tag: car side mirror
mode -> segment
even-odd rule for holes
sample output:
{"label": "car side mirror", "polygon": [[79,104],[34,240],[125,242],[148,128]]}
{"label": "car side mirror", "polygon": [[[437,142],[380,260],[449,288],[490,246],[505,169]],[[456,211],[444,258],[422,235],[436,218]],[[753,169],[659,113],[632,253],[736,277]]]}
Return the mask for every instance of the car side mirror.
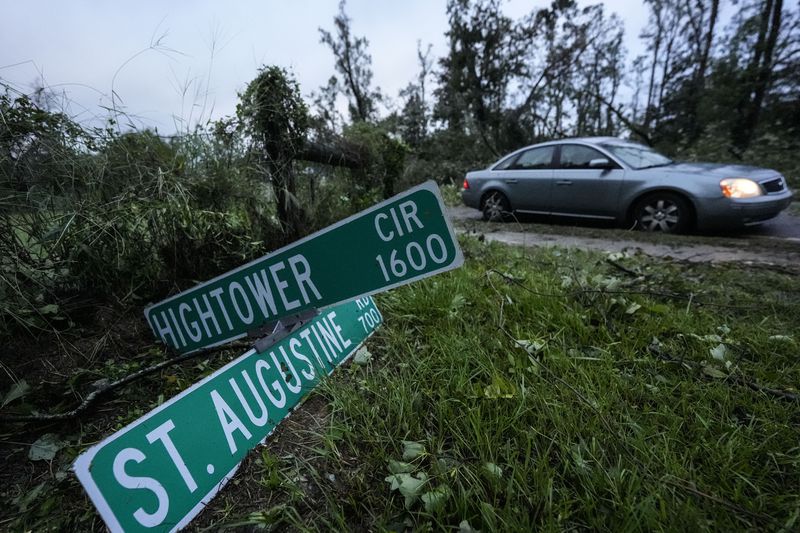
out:
{"label": "car side mirror", "polygon": [[589,167],[591,168],[608,169],[613,167],[609,159],[605,158],[596,158],[589,161]]}

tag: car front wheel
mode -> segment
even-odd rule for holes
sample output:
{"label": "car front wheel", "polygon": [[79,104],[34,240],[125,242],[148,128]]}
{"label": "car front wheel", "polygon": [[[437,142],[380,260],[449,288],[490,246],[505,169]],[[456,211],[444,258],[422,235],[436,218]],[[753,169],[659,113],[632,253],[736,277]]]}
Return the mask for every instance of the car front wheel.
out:
{"label": "car front wheel", "polygon": [[497,191],[494,191],[485,199],[482,207],[483,217],[484,221],[498,222],[504,220],[506,216],[510,213],[510,204],[505,195]]}
{"label": "car front wheel", "polygon": [[691,221],[691,210],[687,200],[675,194],[665,192],[649,195],[638,202],[634,210],[634,214],[637,227],[644,231],[670,233],[680,233],[687,230]]}

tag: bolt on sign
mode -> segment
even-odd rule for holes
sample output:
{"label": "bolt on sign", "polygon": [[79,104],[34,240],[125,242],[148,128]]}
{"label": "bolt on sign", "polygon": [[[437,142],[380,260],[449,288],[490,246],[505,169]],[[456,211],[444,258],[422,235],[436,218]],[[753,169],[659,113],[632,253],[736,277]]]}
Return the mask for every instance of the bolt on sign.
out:
{"label": "bolt on sign", "polygon": [[187,525],[231,478],[248,451],[263,441],[321,379],[354,353],[382,322],[382,318],[371,298],[367,297],[332,307],[263,352],[251,350],[136,421],[107,438],[78,457],[73,468],[111,531],[173,531]]}
{"label": "bolt on sign", "polygon": [[220,344],[242,337],[266,323],[313,308],[323,308],[352,299],[373,294],[458,267],[463,263],[463,256],[449,222],[437,185],[429,181],[252,262],[149,307],[145,311],[146,318],[156,336],[176,350],[185,353]]}

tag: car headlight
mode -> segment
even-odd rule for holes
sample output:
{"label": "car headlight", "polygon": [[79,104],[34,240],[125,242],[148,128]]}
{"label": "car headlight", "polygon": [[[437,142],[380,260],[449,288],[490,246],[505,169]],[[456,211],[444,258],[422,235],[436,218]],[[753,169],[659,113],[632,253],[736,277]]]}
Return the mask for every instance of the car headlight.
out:
{"label": "car headlight", "polygon": [[749,179],[741,178],[729,178],[720,181],[720,185],[723,195],[728,198],[748,198],[760,196],[763,194],[761,188],[756,182]]}

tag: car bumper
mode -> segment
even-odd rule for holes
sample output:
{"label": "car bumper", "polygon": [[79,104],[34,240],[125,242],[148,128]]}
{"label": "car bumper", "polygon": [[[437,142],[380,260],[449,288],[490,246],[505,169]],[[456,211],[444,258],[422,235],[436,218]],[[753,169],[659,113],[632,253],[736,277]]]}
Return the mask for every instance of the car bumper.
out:
{"label": "car bumper", "polygon": [[462,189],[461,194],[462,201],[466,206],[478,209],[480,208],[480,200],[479,195],[476,189]]}
{"label": "car bumper", "polygon": [[698,216],[697,225],[699,229],[733,229],[758,224],[775,217],[783,210],[789,206],[793,198],[792,192],[787,190],[779,194],[743,199],[731,199],[725,198],[703,199],[698,207]]}

